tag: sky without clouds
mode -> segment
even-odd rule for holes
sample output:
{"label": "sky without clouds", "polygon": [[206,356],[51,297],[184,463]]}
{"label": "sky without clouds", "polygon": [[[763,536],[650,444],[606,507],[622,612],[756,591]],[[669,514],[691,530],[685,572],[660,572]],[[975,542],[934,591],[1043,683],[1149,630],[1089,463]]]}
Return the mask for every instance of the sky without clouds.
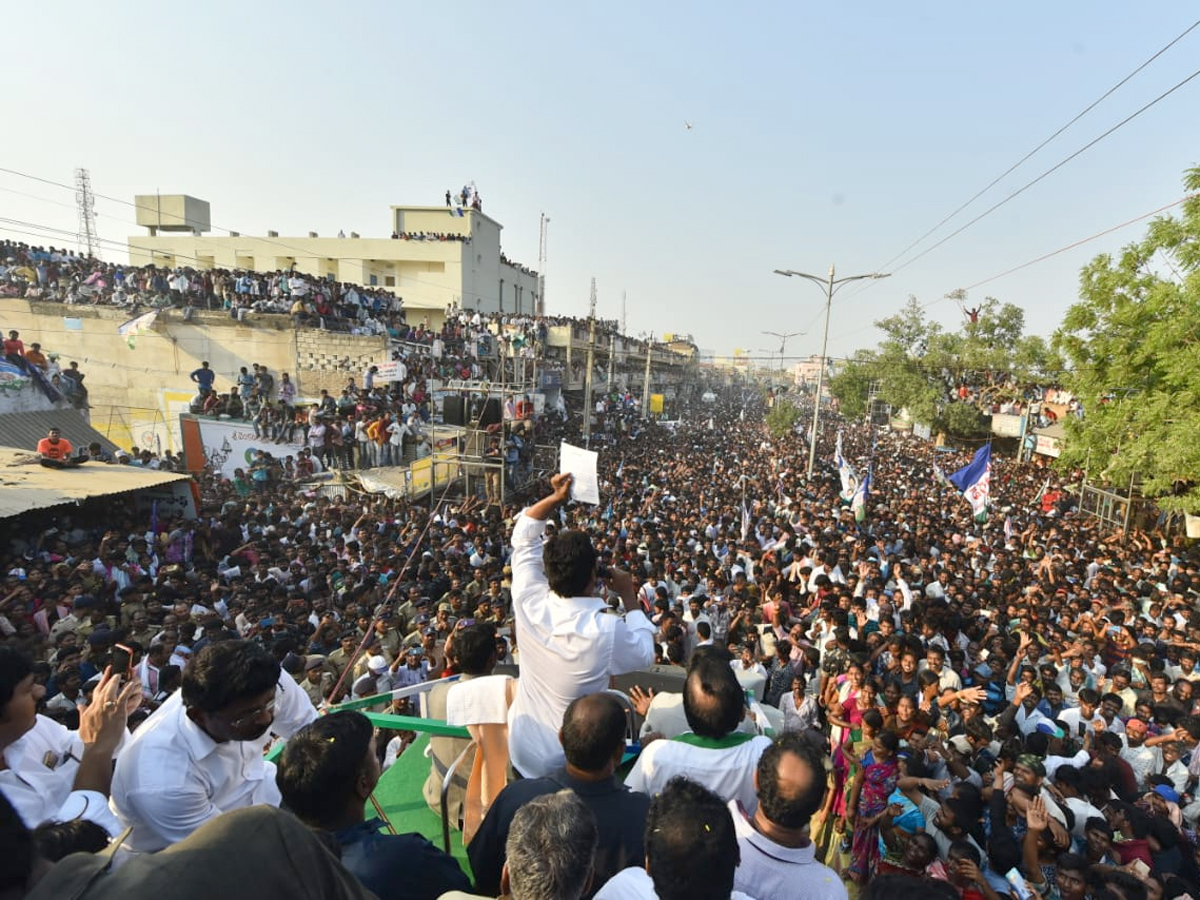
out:
{"label": "sky without clouds", "polygon": [[[509,258],[537,266],[539,212],[551,216],[547,294],[550,312],[586,315],[590,277],[598,279],[600,316],[616,318],[626,289],[629,332],[688,332],[714,353],[779,348],[762,330],[808,332],[788,343],[789,356],[819,353],[823,295],[816,287],[771,274],[776,268],[858,275],[882,265],[1194,22],[1195,4],[1055,3],[561,3],[170,3],[124,0],[116,4],[10,4],[0,85],[6,104],[0,167],[69,183],[76,165],[90,168],[95,191],[130,201],[135,193],[188,193],[211,201],[214,224],[246,234],[389,233],[389,204],[440,204],[445,190],[475,180],[488,213],[504,224],[503,247]],[[957,327],[962,315],[943,295],[1177,199],[1184,169],[1200,163],[1199,77],[1093,148],[954,239],[865,291],[848,287],[835,302],[829,354],[845,355],[879,340],[871,325],[915,294],[947,326]],[[1050,167],[1194,71],[1200,58],[1200,27],[913,252],[910,257]],[[1141,235],[1141,223],[972,291],[971,301],[990,295],[1025,307],[1029,329],[1048,335],[1075,297],[1080,265]],[[72,192],[0,173],[0,217],[76,230]],[[119,240],[137,233],[129,206],[98,199],[100,235]],[[0,235],[29,239],[12,225],[0,222]]]}

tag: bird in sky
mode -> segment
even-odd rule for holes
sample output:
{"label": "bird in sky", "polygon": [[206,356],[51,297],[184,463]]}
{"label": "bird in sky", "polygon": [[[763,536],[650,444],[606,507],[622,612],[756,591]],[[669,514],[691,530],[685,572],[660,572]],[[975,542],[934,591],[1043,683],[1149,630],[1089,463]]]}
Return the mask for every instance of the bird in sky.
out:
{"label": "bird in sky", "polygon": [[693,127],[691,123],[687,121],[684,122],[685,130],[690,131]]}

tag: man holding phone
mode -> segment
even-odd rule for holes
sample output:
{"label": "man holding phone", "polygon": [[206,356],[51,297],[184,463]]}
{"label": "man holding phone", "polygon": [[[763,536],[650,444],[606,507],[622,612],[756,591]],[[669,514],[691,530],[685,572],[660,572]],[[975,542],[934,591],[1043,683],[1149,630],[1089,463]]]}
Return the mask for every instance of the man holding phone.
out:
{"label": "man holding phone", "polygon": [[92,701],[81,710],[79,731],[71,731],[36,711],[46,689],[34,681],[33,660],[12,646],[0,646],[0,751],[5,765],[0,770],[0,790],[31,829],[49,821],[83,818],[95,822],[115,836],[121,829],[107,806],[114,755],[123,742],[127,716],[142,703],[141,683],[124,680],[109,667],[92,694]]}

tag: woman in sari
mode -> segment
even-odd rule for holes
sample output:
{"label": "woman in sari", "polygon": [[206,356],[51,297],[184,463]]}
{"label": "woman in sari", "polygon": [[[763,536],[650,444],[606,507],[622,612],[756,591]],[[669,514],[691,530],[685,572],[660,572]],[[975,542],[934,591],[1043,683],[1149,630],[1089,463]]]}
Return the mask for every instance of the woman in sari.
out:
{"label": "woman in sari", "polygon": [[[875,722],[882,725],[882,719],[878,714],[876,684],[871,680],[866,680],[852,697],[844,701],[840,707],[830,708],[827,717],[834,733],[841,736],[841,743],[836,745],[832,756],[834,783],[833,815],[837,817],[832,829],[841,836],[840,842],[831,845],[831,857],[837,859],[837,853],[845,854],[850,844],[850,829],[846,813],[850,789],[861,766],[861,755],[871,749],[871,743],[864,747],[860,744],[864,739],[864,716],[874,710]],[[854,753],[852,747],[859,743],[859,754]],[[840,871],[839,867],[827,861],[828,865]]]}
{"label": "woman in sari", "polygon": [[[847,873],[858,886],[864,884],[875,872],[879,860],[880,822],[887,811],[890,797],[898,784],[899,770],[896,755],[900,740],[894,732],[883,731],[876,738],[872,748],[873,760],[870,764],[860,767],[851,790],[846,812],[847,821],[853,823],[851,862]],[[842,752],[856,764],[860,761],[852,746],[847,744],[842,747]]]}
{"label": "woman in sari", "polygon": [[929,731],[930,723],[929,717],[918,708],[917,701],[905,694],[899,699],[895,716],[885,719],[885,727],[897,734],[900,739],[907,740],[913,733]]}

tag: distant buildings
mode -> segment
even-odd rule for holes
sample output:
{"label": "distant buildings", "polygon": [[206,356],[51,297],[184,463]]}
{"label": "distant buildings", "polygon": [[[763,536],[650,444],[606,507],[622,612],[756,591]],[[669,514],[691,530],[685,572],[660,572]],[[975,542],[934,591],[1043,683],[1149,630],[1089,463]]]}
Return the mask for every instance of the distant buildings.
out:
{"label": "distant buildings", "polygon": [[502,225],[479,210],[444,206],[392,206],[389,236],[364,238],[352,231],[348,236],[281,236],[272,230],[262,237],[235,233],[212,235],[209,203],[184,195],[143,195],[136,197],[138,223],[150,233],[129,238],[130,265],[137,266],[152,264],[173,268],[248,270],[266,272],[294,269],[302,273],[341,282],[385,288],[404,298],[406,308],[443,310],[449,305],[486,312],[535,314],[542,310],[538,273],[504,257],[500,242]]}

